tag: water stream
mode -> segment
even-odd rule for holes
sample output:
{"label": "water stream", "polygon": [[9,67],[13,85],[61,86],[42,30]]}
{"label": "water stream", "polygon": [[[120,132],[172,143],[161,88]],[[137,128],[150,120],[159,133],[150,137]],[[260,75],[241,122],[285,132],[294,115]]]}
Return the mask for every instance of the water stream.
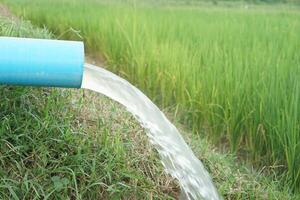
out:
{"label": "water stream", "polygon": [[180,186],[182,191],[182,198],[187,199],[192,199],[217,200],[221,199],[208,173],[201,162],[197,158],[189,147],[185,142],[181,135],[174,125],[169,121],[156,105],[139,90],[127,81],[112,73],[102,68],[88,64],[85,65],[82,87],[105,95],[125,106],[129,112],[131,112],[146,130],[151,143],[152,143],[160,155],[161,161],[167,173],[178,180]]}

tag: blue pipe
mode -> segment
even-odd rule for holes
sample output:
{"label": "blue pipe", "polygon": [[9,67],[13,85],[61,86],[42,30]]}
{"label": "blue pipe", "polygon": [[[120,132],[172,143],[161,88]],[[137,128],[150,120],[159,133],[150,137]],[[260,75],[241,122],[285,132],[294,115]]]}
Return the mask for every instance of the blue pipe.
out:
{"label": "blue pipe", "polygon": [[84,59],[84,45],[82,42],[35,39],[16,38],[8,37],[0,37],[0,84],[10,85],[39,86],[54,87],[77,88],[81,87],[83,73]]}

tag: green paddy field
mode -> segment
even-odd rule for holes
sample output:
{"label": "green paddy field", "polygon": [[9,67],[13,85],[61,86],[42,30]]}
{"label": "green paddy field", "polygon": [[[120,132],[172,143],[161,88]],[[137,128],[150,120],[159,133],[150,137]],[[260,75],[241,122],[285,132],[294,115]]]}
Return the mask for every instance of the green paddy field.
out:
{"label": "green paddy field", "polygon": [[[1,21],[0,35],[16,35],[26,37],[48,37],[61,39],[84,40],[89,57],[106,65],[108,69],[120,75],[136,85],[169,114],[173,121],[187,130],[186,138],[212,174],[222,195],[227,199],[298,199],[300,190],[300,7],[293,4],[250,4],[245,2],[233,3],[214,3],[193,1],[184,3],[175,1],[154,3],[150,1],[107,2],[98,0],[16,0],[10,1],[2,0],[19,19],[27,19],[44,30],[34,28],[30,25],[27,32],[20,31],[20,26],[7,21]],[[178,198],[178,188],[175,181],[170,180],[170,185],[166,186],[158,185],[157,178],[144,185],[149,174],[142,173],[141,184],[125,186],[119,185],[122,189],[115,190],[100,184],[101,192],[109,197],[124,194],[123,189],[129,193],[141,189],[143,198]],[[58,108],[50,102],[57,98],[61,98],[61,92],[56,90],[49,92],[49,97],[39,95],[41,91],[34,90],[37,94],[36,101],[45,102],[50,107],[41,113],[48,112],[53,109],[53,115],[45,114],[37,123],[46,124],[48,119],[58,127],[63,126],[63,121],[58,124],[54,118]],[[21,94],[15,106],[2,104],[2,109],[16,109],[13,119],[19,121],[21,116],[27,121],[23,112],[28,113],[27,106],[19,108],[27,100],[22,98],[21,89],[1,88],[1,103],[7,94],[7,90]],[[64,170],[71,175],[66,183],[73,185],[73,190],[61,190],[62,194],[80,195],[75,176],[68,167]],[[11,191],[10,182],[1,180],[0,185],[0,194],[12,195]],[[115,156],[127,155],[128,151],[125,147],[119,151],[111,148]],[[8,162],[19,164],[19,160],[3,160],[0,153],[2,166],[0,172]],[[154,160],[152,164],[162,171],[156,154],[151,152]],[[113,176],[108,176],[104,175],[109,181],[121,182]],[[0,113],[0,122],[5,124],[5,114]],[[72,114],[73,118],[68,123],[73,124],[77,114]],[[0,134],[5,132],[5,126],[1,125]],[[19,177],[29,177],[24,171]],[[91,153],[87,146],[83,146],[87,153]],[[9,180],[17,177],[7,174]],[[76,132],[84,128],[75,126]],[[128,179],[132,180],[131,172],[128,172]],[[120,171],[113,171],[118,178]],[[127,161],[122,161],[123,157],[116,161],[123,163]],[[242,181],[238,181],[238,170]],[[96,137],[103,137],[103,131]],[[164,175],[164,181],[171,178]],[[133,127],[125,127],[130,132]],[[103,138],[99,138],[99,143],[103,143]],[[62,180],[63,188],[68,188]],[[13,196],[20,197],[18,191]],[[70,104],[65,100],[61,104]],[[28,122],[28,127],[32,126],[32,122]],[[61,180],[65,176],[56,176]],[[13,131],[16,138],[18,131]],[[32,127],[31,131],[39,132]],[[99,172],[94,168],[97,177]],[[64,134],[68,130],[61,129]],[[99,198],[96,193],[92,197]],[[99,152],[104,150],[99,146]],[[13,123],[17,130],[17,123]],[[151,163],[148,156],[146,160]],[[107,184],[107,179],[102,183]]]}

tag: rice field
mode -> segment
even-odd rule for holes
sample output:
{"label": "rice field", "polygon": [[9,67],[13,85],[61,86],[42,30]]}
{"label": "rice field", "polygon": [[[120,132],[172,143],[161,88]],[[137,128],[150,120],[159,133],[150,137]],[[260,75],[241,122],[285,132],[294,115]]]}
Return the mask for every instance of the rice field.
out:
{"label": "rice field", "polygon": [[300,192],[300,43],[300,8],[291,6],[238,6],[234,7],[216,6],[203,6],[142,4],[136,1],[124,3],[104,3],[98,0],[33,0],[15,0],[13,1],[3,1],[18,15],[30,20],[41,27],[46,26],[60,39],[84,40],[88,53],[103,59],[110,70],[119,74],[135,84],[163,108],[169,109],[179,121],[187,126],[197,134],[207,137],[218,147],[225,147],[238,155],[241,159],[249,161],[257,168],[271,168],[284,177],[282,181],[295,191]]}

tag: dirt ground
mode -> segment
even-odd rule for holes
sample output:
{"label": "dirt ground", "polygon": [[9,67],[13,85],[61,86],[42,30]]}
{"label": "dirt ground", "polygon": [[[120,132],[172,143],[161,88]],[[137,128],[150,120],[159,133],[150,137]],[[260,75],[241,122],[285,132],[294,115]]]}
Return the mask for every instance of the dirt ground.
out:
{"label": "dirt ground", "polygon": [[8,7],[0,3],[0,16],[10,18],[14,20],[17,20],[17,16],[16,18],[10,11]]}

